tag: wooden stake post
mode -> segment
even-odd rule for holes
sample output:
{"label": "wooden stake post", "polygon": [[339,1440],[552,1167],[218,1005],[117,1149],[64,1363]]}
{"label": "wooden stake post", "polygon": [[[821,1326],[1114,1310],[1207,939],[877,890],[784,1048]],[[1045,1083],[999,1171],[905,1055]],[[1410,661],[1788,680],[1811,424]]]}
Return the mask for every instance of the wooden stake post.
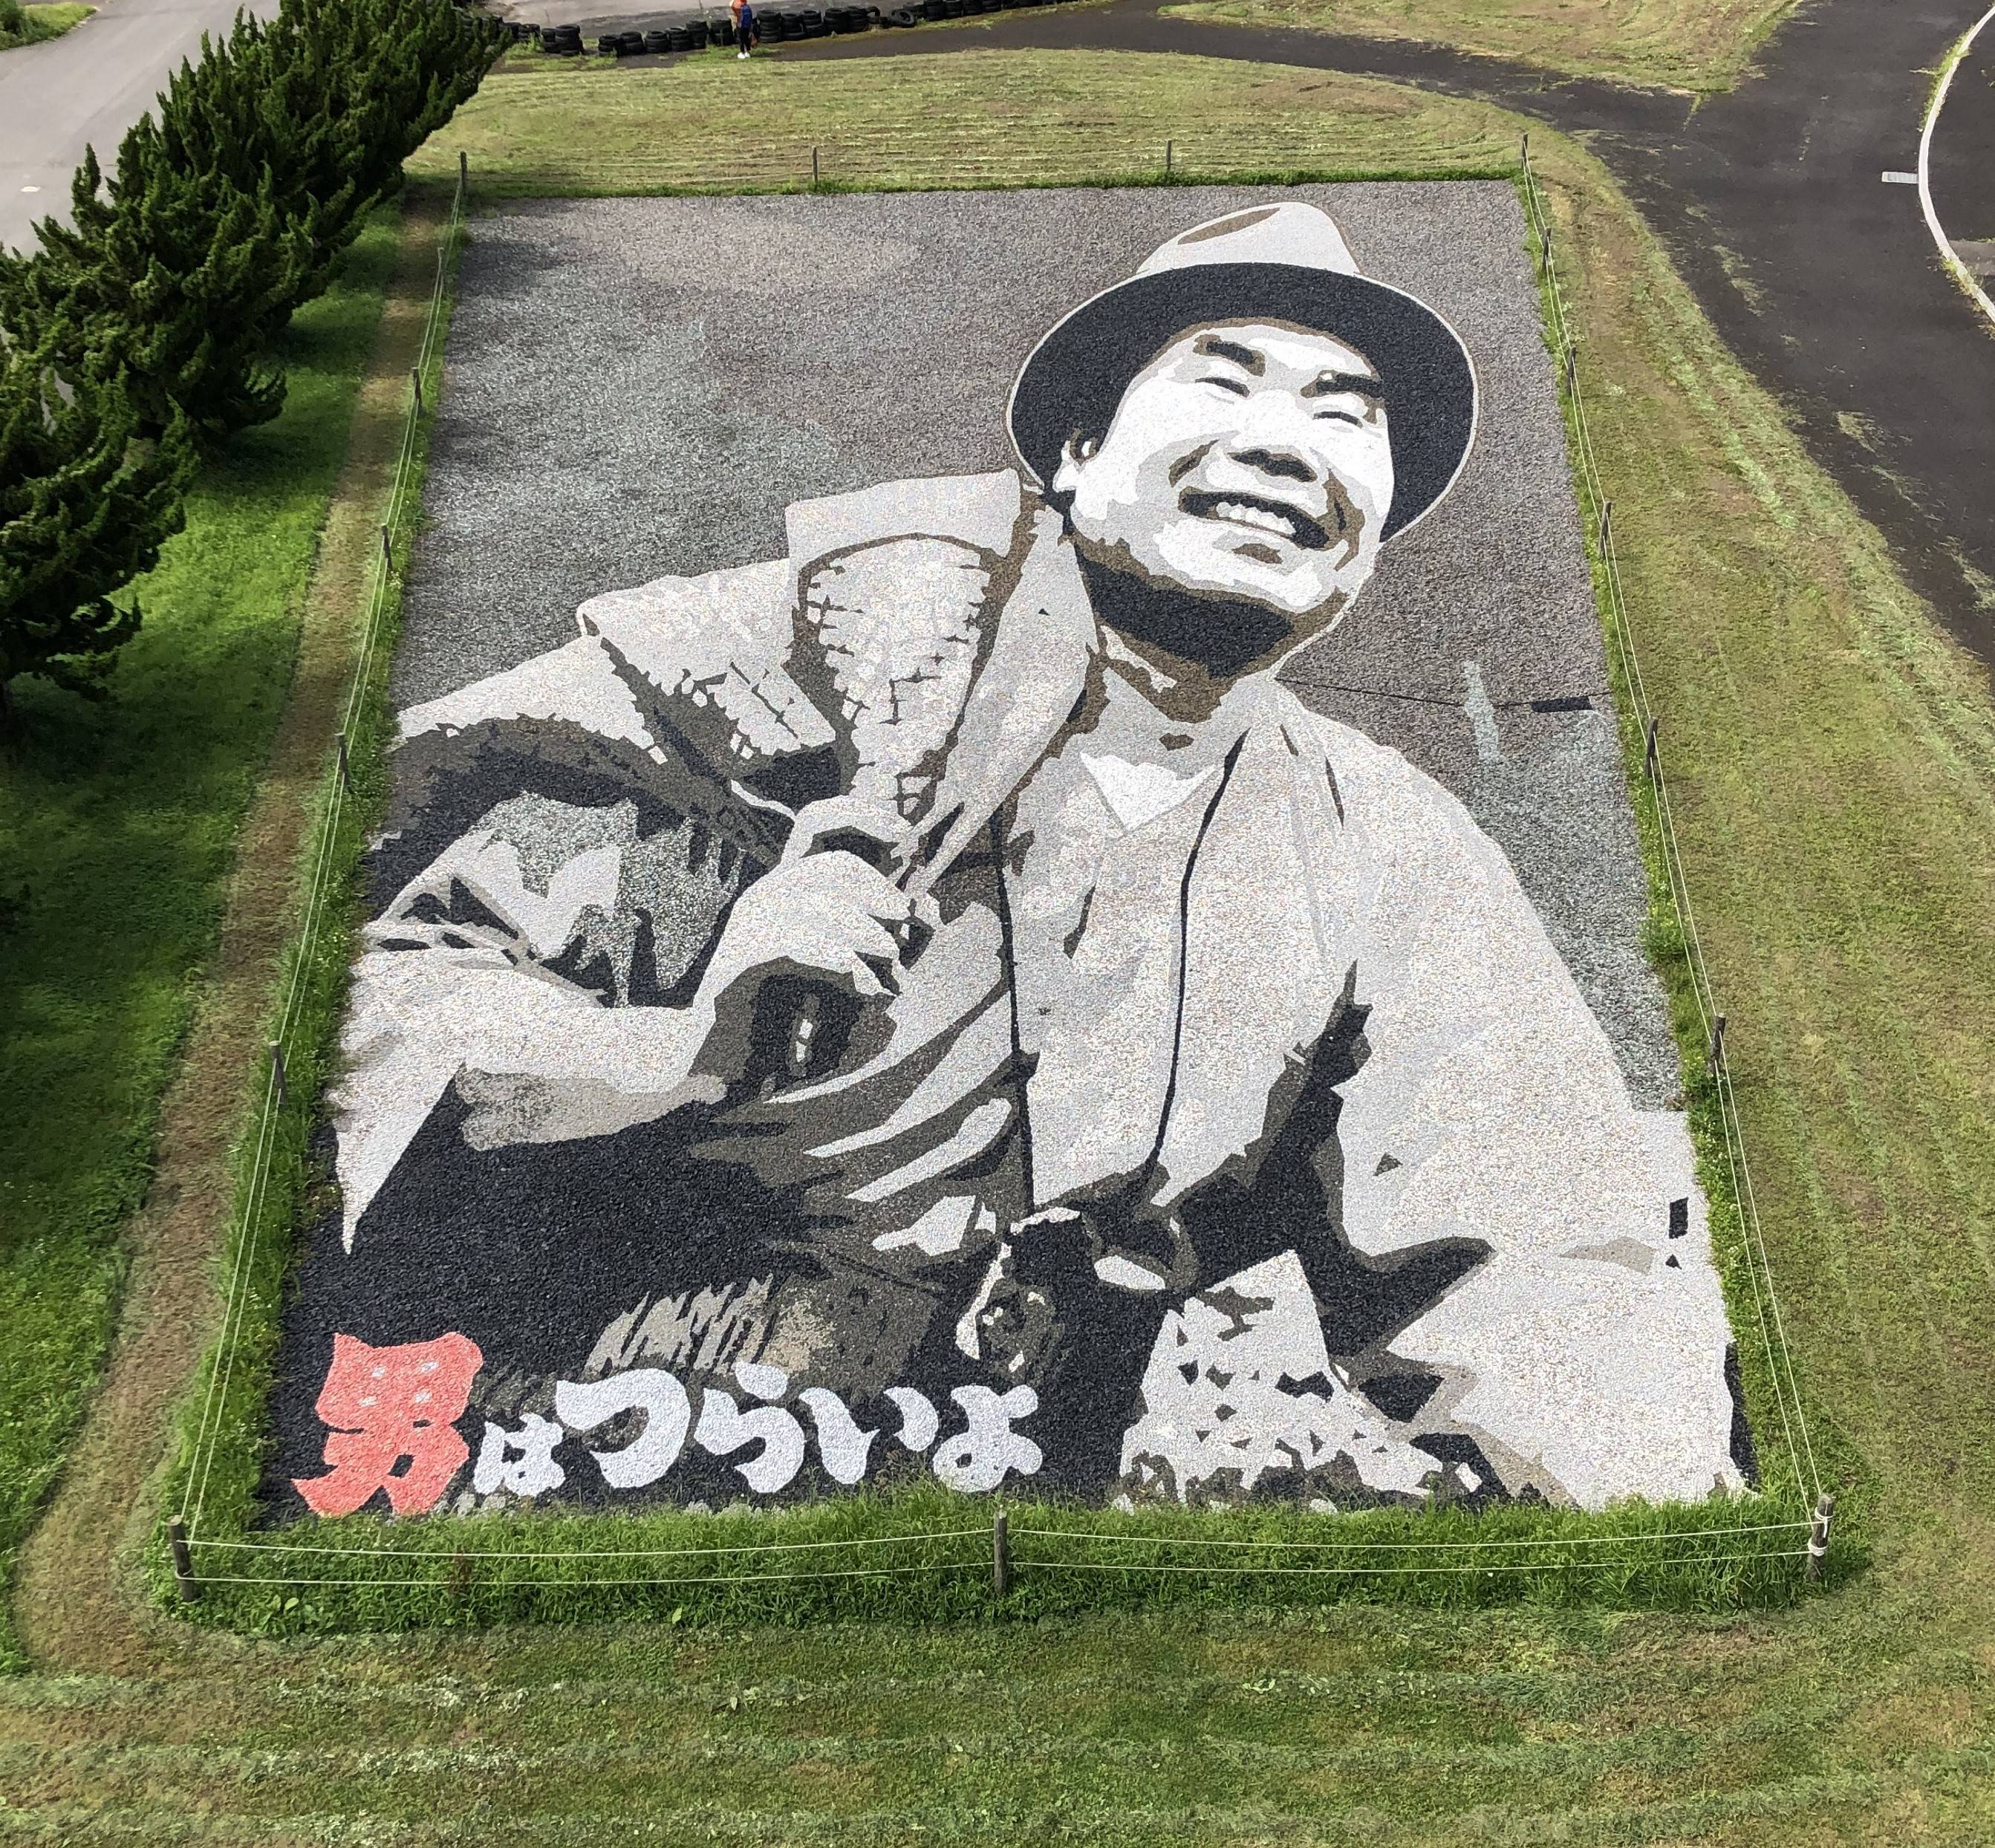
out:
{"label": "wooden stake post", "polygon": [[1808,1549],[1806,1579],[1811,1585],[1820,1583],[1823,1562],[1827,1554],[1835,1506],[1835,1496],[1825,1492],[1819,1496],[1811,1520]]}
{"label": "wooden stake post", "polygon": [[168,1530],[177,1589],[181,1602],[191,1603],[200,1600],[201,1589],[194,1574],[184,1523],[178,1518],[170,1520]]}

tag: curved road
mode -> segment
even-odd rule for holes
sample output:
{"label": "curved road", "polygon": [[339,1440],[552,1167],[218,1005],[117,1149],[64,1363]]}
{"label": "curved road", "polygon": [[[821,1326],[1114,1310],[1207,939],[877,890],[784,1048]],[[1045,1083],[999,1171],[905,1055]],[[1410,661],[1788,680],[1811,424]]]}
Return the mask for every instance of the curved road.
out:
{"label": "curved road", "polygon": [[[90,144],[108,166],[125,132],[149,109],[158,91],[184,58],[197,57],[203,33],[225,33],[238,11],[239,0],[109,0],[99,12],[57,40],[0,53],[0,244],[29,248],[34,222],[53,211],[66,216],[70,177]],[[263,15],[275,12],[275,0],[250,0],[247,10]]]}
{"label": "curved road", "polygon": [[[1886,535],[1907,576],[1982,661],[1995,665],[1995,332],[1945,270],[1925,226],[1916,187],[1882,182],[1883,171],[1912,170],[1933,74],[1987,0],[1819,0],[1791,18],[1760,53],[1758,74],[1698,107],[1681,94],[1557,79],[1530,68],[1429,46],[1337,35],[1194,23],[1162,15],[1159,0],[1120,0],[1098,9],[1004,14],[977,29],[870,35],[799,48],[805,57],[860,57],[1009,46],[1167,51],[1372,74],[1495,102],[1585,136],[1642,208],[1732,350],[1780,397],[1811,449]],[[1934,141],[1933,194],[1953,240],[1995,239],[1995,32],[1991,28],[1956,77]]]}

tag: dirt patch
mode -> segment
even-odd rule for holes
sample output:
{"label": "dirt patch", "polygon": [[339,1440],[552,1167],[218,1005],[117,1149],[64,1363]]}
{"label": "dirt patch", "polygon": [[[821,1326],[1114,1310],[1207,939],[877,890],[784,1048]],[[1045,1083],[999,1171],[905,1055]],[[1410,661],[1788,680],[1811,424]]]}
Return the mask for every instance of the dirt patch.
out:
{"label": "dirt patch", "polygon": [[38,1662],[71,1670],[116,1673],[200,1647],[195,1638],[150,1614],[137,1578],[136,1547],[157,1513],[153,1486],[173,1410],[215,1331],[221,1306],[214,1269],[233,1199],[228,1154],[242,1126],[280,956],[296,914],[297,860],[343,700],[365,600],[379,510],[386,500],[398,445],[409,372],[420,344],[442,211],[434,201],[417,197],[407,210],[376,344],[356,400],[348,457],[336,487],[304,606],[291,696],[245,826],[215,955],[201,977],[197,1012],[182,1065],[162,1104],[153,1182],[129,1231],[131,1268],[109,1365],[53,1501],[20,1554],[14,1615],[25,1647]]}

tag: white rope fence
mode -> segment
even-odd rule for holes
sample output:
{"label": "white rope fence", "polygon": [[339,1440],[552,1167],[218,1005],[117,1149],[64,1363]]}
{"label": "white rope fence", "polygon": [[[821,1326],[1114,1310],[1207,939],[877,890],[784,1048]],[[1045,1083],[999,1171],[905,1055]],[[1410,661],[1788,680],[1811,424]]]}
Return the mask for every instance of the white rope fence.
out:
{"label": "white rope fence", "polygon": [[[1702,1528],[1561,1535],[1479,1536],[1399,1541],[1353,1537],[1312,1541],[1114,1531],[1105,1527],[1019,1528],[1034,1557],[1015,1561],[1007,1511],[998,1506],[989,1526],[835,1538],[699,1547],[503,1548],[318,1544],[202,1532],[206,1500],[239,1349],[287,1091],[286,1056],[298,1029],[306,981],[329,922],[342,822],[353,791],[347,751],[365,705],[397,567],[392,535],[410,529],[424,399],[442,335],[448,263],[465,222],[468,187],[462,157],[441,242],[350,689],[335,747],[297,946],[277,1018],[227,1286],[222,1328],[177,1515],[168,1528],[180,1596],[192,1602],[204,1585],[287,1589],[497,1590],[709,1586],[912,1577],[989,1570],[998,1596],[1008,1592],[1015,1567],[1059,1571],[1365,1578],[1646,1570],[1805,1560],[1812,1581],[1826,1552],[1831,1499],[1823,1496],[1798,1391],[1746,1157],[1718,1012],[1679,851],[1651,704],[1629,624],[1606,499],[1578,378],[1577,352],[1551,246],[1551,226],[1529,162],[1527,140],[1520,154],[1526,214],[1538,242],[1555,347],[1563,366],[1584,486],[1595,510],[1611,637],[1648,751],[1671,898],[1682,924],[1693,991],[1707,1033],[1729,1163],[1746,1232],[1747,1268],[1784,1442],[1798,1483],[1805,1474],[1819,1499],[1815,1517]],[[647,1562],[960,1544],[989,1544],[989,1560],[925,1561],[742,1573],[469,1579],[471,1561],[496,1568],[587,1561]],[[194,1573],[195,1551],[221,1562],[232,1556],[428,1561],[436,1575],[400,1578]],[[1142,1554],[1106,1561],[1065,1556],[1062,1547],[1207,1550],[1204,1558],[1175,1561]],[[1313,1557],[1322,1564],[1209,1563],[1210,1549]],[[1791,1547],[1712,1553],[1700,1544],[1785,1534],[1805,1543]]]}

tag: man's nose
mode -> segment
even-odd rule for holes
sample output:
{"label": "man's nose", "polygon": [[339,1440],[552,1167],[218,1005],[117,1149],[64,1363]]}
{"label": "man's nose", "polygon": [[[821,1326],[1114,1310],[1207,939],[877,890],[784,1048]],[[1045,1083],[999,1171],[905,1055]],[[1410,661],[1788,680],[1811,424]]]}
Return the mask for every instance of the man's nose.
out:
{"label": "man's nose", "polygon": [[1230,457],[1238,463],[1269,476],[1314,485],[1322,479],[1320,469],[1299,447],[1262,442],[1229,448]]}
{"label": "man's nose", "polygon": [[1274,479],[1317,486],[1325,479],[1320,459],[1306,438],[1315,435],[1315,426],[1298,415],[1298,407],[1284,394],[1262,392],[1241,407],[1245,414],[1226,449],[1234,463]]}

